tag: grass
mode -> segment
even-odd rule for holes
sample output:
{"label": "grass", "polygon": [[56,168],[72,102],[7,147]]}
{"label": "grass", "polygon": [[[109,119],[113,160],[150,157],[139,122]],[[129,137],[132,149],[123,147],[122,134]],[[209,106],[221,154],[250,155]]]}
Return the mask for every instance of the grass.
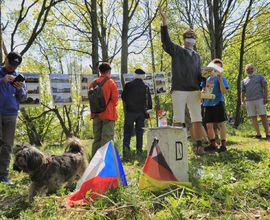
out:
{"label": "grass", "polygon": [[[189,151],[189,164],[190,180],[193,186],[191,189],[181,187],[168,189],[157,193],[138,190],[138,182],[146,155],[146,153],[139,155],[133,154],[128,160],[123,163],[127,177],[129,186],[113,189],[108,192],[99,199],[87,206],[74,207],[70,208],[65,206],[65,198],[70,192],[62,187],[56,194],[48,196],[37,196],[32,204],[27,202],[27,192],[30,181],[27,175],[11,171],[11,179],[17,184],[12,187],[4,184],[0,184],[0,219],[152,219],[156,220],[163,219],[264,219],[270,219],[270,142],[265,140],[259,140],[251,138],[250,135],[253,130],[250,125],[245,125],[236,130],[230,127],[228,130],[228,151],[220,154],[217,153],[205,155],[200,157],[194,155],[191,149]],[[62,152],[63,148],[46,146],[45,151],[57,154]],[[121,146],[121,140],[117,140],[116,145]],[[86,139],[85,144],[90,146],[90,141]],[[132,145],[134,148],[135,144],[133,139]]]}

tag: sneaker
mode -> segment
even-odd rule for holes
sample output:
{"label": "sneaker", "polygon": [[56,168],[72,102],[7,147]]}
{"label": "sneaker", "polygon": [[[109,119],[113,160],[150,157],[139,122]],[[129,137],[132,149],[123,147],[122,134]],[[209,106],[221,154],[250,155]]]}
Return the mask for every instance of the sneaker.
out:
{"label": "sneaker", "polygon": [[206,151],[216,151],[217,150],[217,146],[211,145],[208,146],[203,149]]}
{"label": "sneaker", "polygon": [[0,177],[0,182],[3,182],[7,184],[8,185],[13,185],[15,184],[6,177]]}
{"label": "sneaker", "polygon": [[227,151],[227,150],[226,146],[221,145],[219,149],[218,150],[219,153]]}
{"label": "sneaker", "polygon": [[270,135],[266,135],[265,139],[268,140],[270,139]]}

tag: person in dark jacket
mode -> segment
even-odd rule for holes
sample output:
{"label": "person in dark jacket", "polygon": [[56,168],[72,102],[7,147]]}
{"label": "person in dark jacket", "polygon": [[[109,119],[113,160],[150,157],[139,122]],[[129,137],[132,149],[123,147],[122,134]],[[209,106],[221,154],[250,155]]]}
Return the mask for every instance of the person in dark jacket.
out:
{"label": "person in dark jacket", "polygon": [[9,184],[13,184],[8,178],[9,173],[8,169],[10,162],[12,148],[14,140],[15,133],[17,121],[18,112],[19,108],[19,102],[26,100],[27,95],[26,90],[25,83],[17,81],[13,83],[14,80],[18,74],[15,70],[22,62],[22,58],[20,54],[16,52],[10,52],[5,59],[4,66],[0,66],[0,181]]}
{"label": "person in dark jacket", "polygon": [[193,30],[190,29],[183,33],[184,43],[184,47],[173,43],[170,38],[168,31],[166,14],[165,14],[160,7],[160,13],[162,21],[161,28],[161,38],[163,49],[171,56],[172,62],[172,72],[171,89],[173,108],[173,126],[183,126],[185,119],[185,106],[187,105],[190,114],[192,125],[193,134],[196,142],[195,154],[203,154],[204,150],[201,139],[202,139],[203,132],[201,124],[202,120],[201,111],[200,86],[200,83],[202,79],[201,74],[201,66],[200,57],[198,53],[193,50],[193,48],[196,42],[196,36]]}
{"label": "person in dark jacket", "polygon": [[122,95],[122,99],[124,107],[125,117],[124,128],[123,151],[123,155],[125,158],[130,150],[130,142],[134,125],[135,122],[136,140],[136,149],[137,153],[142,152],[143,138],[143,133],[144,121],[147,114],[152,108],[152,103],[151,96],[149,88],[143,81],[145,76],[145,72],[140,69],[135,69],[135,79],[125,85],[123,91]]}

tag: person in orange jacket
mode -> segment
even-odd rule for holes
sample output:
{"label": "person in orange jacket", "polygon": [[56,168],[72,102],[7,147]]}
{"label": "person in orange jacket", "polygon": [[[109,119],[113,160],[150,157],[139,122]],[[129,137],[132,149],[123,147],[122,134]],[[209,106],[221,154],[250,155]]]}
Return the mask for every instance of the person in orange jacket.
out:
{"label": "person in orange jacket", "polygon": [[[92,146],[92,158],[97,150],[109,141],[114,139],[114,130],[115,122],[118,117],[116,109],[118,102],[118,93],[117,86],[114,80],[110,78],[111,72],[111,68],[110,64],[106,63],[100,63],[99,68],[100,76],[96,80],[97,83],[99,83],[105,78],[109,78],[102,87],[103,92],[105,101],[107,106],[104,112],[98,113],[91,113],[91,119],[93,119],[93,130],[94,140]],[[88,88],[89,90],[93,87],[93,83],[91,83]]]}

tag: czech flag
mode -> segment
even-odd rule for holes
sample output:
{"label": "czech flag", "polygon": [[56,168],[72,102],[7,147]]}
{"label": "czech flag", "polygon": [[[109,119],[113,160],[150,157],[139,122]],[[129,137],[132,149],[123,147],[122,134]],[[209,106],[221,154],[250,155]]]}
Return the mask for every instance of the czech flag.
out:
{"label": "czech flag", "polygon": [[166,188],[170,186],[180,186],[178,185],[190,186],[190,183],[187,183],[179,182],[173,173],[165,159],[158,145],[158,139],[155,138],[153,142],[149,153],[144,165],[142,174],[139,181],[139,188],[142,189],[146,189],[152,191],[158,191]]}
{"label": "czech flag", "polygon": [[76,192],[68,196],[67,201],[67,205],[71,206],[76,205],[83,205],[87,204],[97,198],[101,194],[105,193],[108,189],[113,188],[117,188],[119,185],[119,181],[122,186],[127,186],[126,178],[122,164],[117,150],[114,146],[113,141],[110,141],[107,143],[97,151],[84,173],[78,182],[76,188]]}

